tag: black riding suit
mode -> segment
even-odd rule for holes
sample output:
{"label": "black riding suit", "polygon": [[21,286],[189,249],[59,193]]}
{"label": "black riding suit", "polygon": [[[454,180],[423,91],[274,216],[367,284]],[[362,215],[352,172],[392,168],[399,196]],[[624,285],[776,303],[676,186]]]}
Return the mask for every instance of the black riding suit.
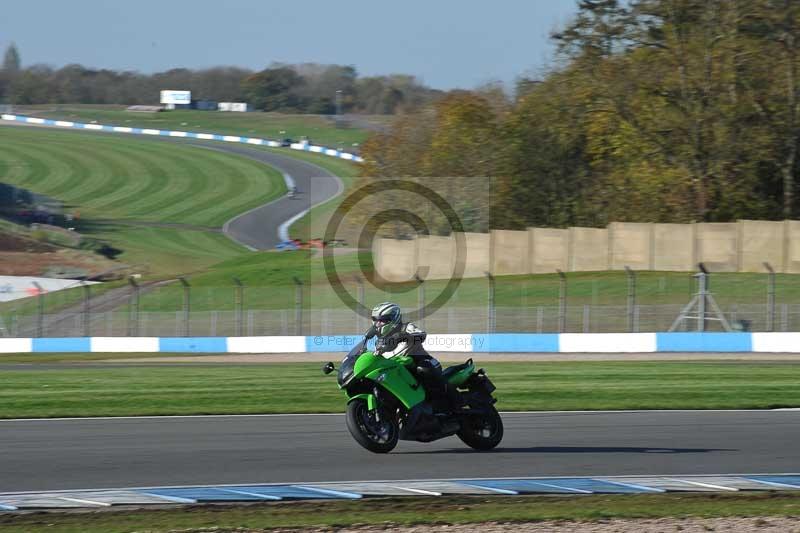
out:
{"label": "black riding suit", "polygon": [[386,356],[403,355],[409,356],[415,361],[411,370],[421,382],[433,401],[442,400],[451,394],[442,376],[442,368],[440,362],[428,353],[423,346],[427,333],[412,323],[399,325],[393,333],[377,339],[375,353]]}

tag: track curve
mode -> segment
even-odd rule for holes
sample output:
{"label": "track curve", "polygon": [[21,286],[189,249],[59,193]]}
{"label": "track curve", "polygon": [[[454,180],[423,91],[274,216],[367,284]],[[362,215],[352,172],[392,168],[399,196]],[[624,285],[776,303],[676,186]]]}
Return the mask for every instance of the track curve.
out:
{"label": "track curve", "polygon": [[300,193],[296,198],[285,195],[268,203],[235,216],[223,225],[223,232],[232,239],[252,249],[261,250],[271,249],[288,237],[279,235],[280,229],[286,222],[296,220],[313,207],[336,197],[343,192],[343,184],[337,176],[323,168],[311,163],[284,155],[238,145],[215,145],[194,141],[182,141],[189,144],[249,158],[269,165],[281,172],[287,182],[287,188],[294,184]]}
{"label": "track curve", "polygon": [[793,472],[800,463],[800,411],[657,411],[649,412],[552,412],[503,414],[507,433],[498,450],[483,455],[470,450],[454,437],[428,444],[401,442],[391,455],[373,455],[358,447],[347,432],[342,415],[300,415],[132,418],[126,419],[16,420],[0,421],[5,453],[0,468],[0,492],[139,486],[398,479],[590,475],[676,475],[772,472]]}
{"label": "track curve", "polygon": [[[145,142],[168,142],[179,143],[241,156],[269,165],[283,174],[286,181],[296,185],[301,194],[296,198],[290,198],[285,195],[266,204],[237,215],[225,223],[222,230],[228,237],[254,250],[271,250],[286,237],[279,236],[280,229],[287,226],[287,222],[296,220],[313,207],[336,197],[343,191],[344,187],[338,176],[315,164],[285,155],[243,145],[223,142],[164,136],[149,136],[136,138]],[[50,127],[19,122],[0,122],[0,126],[32,128],[48,128]],[[94,130],[72,130],[67,129],[58,131],[77,131],[99,135],[109,135],[118,136],[119,134]]]}

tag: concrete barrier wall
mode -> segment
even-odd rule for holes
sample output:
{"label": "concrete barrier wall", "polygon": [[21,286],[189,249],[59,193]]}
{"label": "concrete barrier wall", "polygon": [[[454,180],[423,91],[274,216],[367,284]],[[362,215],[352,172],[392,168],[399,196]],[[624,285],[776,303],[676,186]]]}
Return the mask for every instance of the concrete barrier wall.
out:
{"label": "concrete barrier wall", "polygon": [[694,225],[680,224],[653,224],[653,240],[652,245],[654,249],[653,270],[664,271],[688,271],[695,270],[697,264],[694,245]]}
{"label": "concrete barrier wall", "polygon": [[610,270],[622,270],[626,266],[635,270],[653,270],[652,264],[654,253],[651,245],[653,224],[640,223],[613,223],[608,226],[610,251]]}
{"label": "concrete barrier wall", "polygon": [[463,277],[467,278],[484,276],[486,272],[490,271],[491,251],[490,235],[481,233],[464,233],[465,259],[464,272]]}
{"label": "concrete barrier wall", "polygon": [[557,270],[569,271],[569,231],[565,229],[537,228],[529,228],[529,263],[531,267],[530,273],[551,273]]}
{"label": "concrete barrier wall", "polygon": [[696,225],[695,243],[697,250],[697,261],[704,263],[711,272],[734,272],[738,270],[739,258],[738,248],[739,227],[738,223],[701,223]]}
{"label": "concrete barrier wall", "polygon": [[800,273],[800,221],[785,221],[786,238],[784,245],[786,252],[786,260],[783,271],[787,273]]}
{"label": "concrete barrier wall", "polygon": [[416,269],[419,275],[423,279],[449,279],[453,274],[453,269],[455,258],[455,245],[453,236],[444,237],[438,236],[424,236],[416,239]]}
{"label": "concrete barrier wall", "polygon": [[373,245],[373,252],[375,263],[375,267],[379,275],[388,281],[395,282],[405,282],[413,279],[417,269],[416,258],[417,260],[416,241],[412,240],[400,240],[376,238]]}
{"label": "concrete barrier wall", "polygon": [[767,262],[776,270],[783,270],[786,258],[784,243],[786,237],[785,232],[787,225],[781,221],[756,221],[740,220],[739,225],[739,264],[737,270],[749,272],[762,272],[766,270],[762,263]]}
{"label": "concrete barrier wall", "polygon": [[[626,266],[636,270],[677,271],[694,271],[702,261],[711,272],[765,272],[763,262],[769,262],[776,272],[800,273],[800,221],[742,221],[732,223],[665,224],[639,223],[611,223],[608,228],[530,228],[526,231],[492,230],[489,234],[464,233],[465,260],[464,277],[483,277],[487,271],[497,275],[551,273],[557,271],[589,271],[622,270]],[[452,237],[424,237],[414,241],[376,240],[375,263],[381,276],[393,281],[405,281],[412,278],[417,266],[429,267],[427,279],[448,279],[453,271],[456,253],[456,238]]]}
{"label": "concrete barrier wall", "polygon": [[602,271],[609,269],[609,252],[608,229],[571,227],[570,232],[570,248],[569,271]]}
{"label": "concrete barrier wall", "polygon": [[503,275],[526,274],[530,272],[529,236],[527,231],[493,230],[490,233],[491,255],[491,272],[497,275]]}
{"label": "concrete barrier wall", "polygon": [[[430,352],[507,352],[530,353],[554,352],[563,353],[641,353],[664,352],[727,352],[800,353],[800,333],[713,333],[680,332],[676,333],[646,333],[532,334],[528,333],[432,335],[426,339],[425,346]],[[175,353],[193,352],[208,353],[298,353],[326,352],[347,353],[364,337],[357,335],[328,336],[212,337],[168,337],[152,338],[130,337],[22,338],[0,338],[0,353],[63,352],[128,352],[133,351]]]}

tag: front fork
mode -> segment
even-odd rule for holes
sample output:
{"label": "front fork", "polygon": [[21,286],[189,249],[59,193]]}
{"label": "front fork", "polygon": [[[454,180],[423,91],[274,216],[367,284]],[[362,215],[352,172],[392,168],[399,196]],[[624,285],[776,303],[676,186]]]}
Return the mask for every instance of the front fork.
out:
{"label": "front fork", "polygon": [[[380,417],[380,412],[377,408],[377,404],[378,404],[377,400],[379,392],[377,385],[373,390],[373,394],[369,396],[367,405],[369,410],[374,412],[376,422],[381,422]],[[373,406],[370,406],[370,398],[372,401]]]}
{"label": "front fork", "polygon": [[377,397],[378,393],[378,388],[374,387],[373,393],[366,393],[358,394],[349,398],[347,403],[360,399],[365,400],[367,404],[367,407],[370,412],[374,412],[377,421],[378,419],[378,409],[377,411],[378,403]]}

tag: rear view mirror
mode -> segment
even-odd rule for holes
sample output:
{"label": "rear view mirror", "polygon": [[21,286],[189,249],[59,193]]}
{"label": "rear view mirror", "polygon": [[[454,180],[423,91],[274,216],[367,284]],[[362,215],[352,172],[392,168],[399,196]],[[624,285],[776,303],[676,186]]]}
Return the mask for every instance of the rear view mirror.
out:
{"label": "rear view mirror", "polygon": [[322,369],[323,373],[327,375],[331,373],[335,370],[335,365],[331,362],[329,362],[324,365]]}

